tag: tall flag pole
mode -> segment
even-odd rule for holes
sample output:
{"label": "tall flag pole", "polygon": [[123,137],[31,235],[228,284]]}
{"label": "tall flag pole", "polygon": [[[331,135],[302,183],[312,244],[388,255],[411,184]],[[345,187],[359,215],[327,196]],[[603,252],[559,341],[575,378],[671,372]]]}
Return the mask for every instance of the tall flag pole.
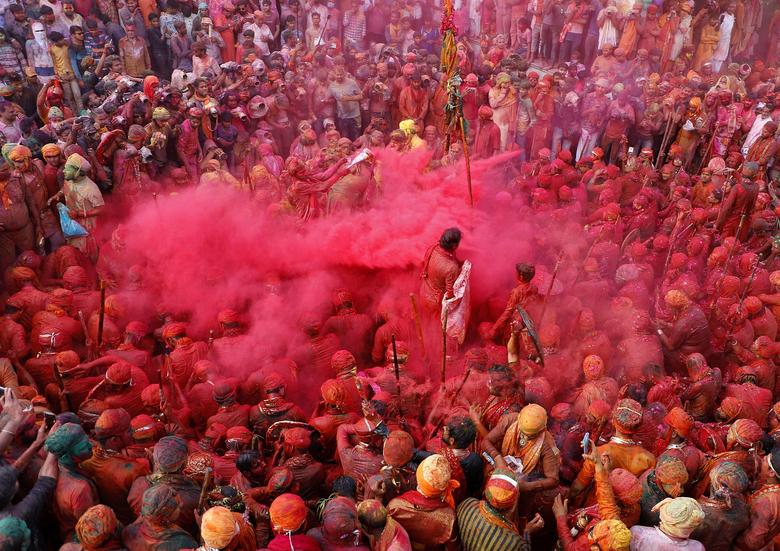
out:
{"label": "tall flag pole", "polygon": [[448,102],[445,108],[448,129],[447,138],[448,146],[452,135],[459,133],[462,140],[466,170],[469,199],[469,203],[473,208],[473,194],[469,152],[467,140],[467,124],[463,116],[463,100],[460,92],[462,81],[458,68],[456,38],[458,30],[454,22],[454,13],[453,0],[444,0],[442,8],[442,18],[440,30],[442,37],[442,44],[440,64],[442,72],[446,75]]}

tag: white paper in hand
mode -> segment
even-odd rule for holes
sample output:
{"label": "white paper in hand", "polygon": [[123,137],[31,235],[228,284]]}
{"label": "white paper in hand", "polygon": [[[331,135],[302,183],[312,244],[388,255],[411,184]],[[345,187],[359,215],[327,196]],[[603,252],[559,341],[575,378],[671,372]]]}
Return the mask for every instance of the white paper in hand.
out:
{"label": "white paper in hand", "polygon": [[364,148],[353,157],[346,166],[346,168],[351,168],[357,164],[364,161],[369,159],[372,154],[369,148]]}

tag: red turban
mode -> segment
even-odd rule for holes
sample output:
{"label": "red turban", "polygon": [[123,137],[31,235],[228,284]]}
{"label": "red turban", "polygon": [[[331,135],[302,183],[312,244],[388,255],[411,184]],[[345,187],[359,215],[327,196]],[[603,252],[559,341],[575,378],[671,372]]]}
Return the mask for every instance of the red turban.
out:
{"label": "red turban", "polygon": [[286,386],[284,380],[279,374],[275,373],[271,373],[266,376],[263,382],[263,390],[266,394],[272,391],[284,388]]}
{"label": "red turban", "polygon": [[235,426],[228,429],[226,433],[225,437],[226,443],[232,440],[248,446],[251,442],[253,437],[253,433],[246,427],[242,426]]}
{"label": "red turban", "polygon": [[284,431],[283,438],[284,443],[296,449],[308,449],[311,444],[311,432],[305,428],[299,427],[295,427]]}
{"label": "red turban", "polygon": [[692,428],[693,428],[694,420],[685,410],[679,407],[674,407],[664,418],[665,422],[679,434],[682,436],[687,438]]}
{"label": "red turban", "polygon": [[221,440],[227,432],[227,428],[221,423],[212,422],[207,428],[204,434],[205,437],[210,438],[216,441]]}
{"label": "red turban", "polygon": [[347,350],[339,350],[332,355],[331,362],[331,369],[337,374],[342,374],[346,372],[354,370],[356,366],[356,360],[352,353]]}
{"label": "red turban", "polygon": [[95,424],[94,431],[96,439],[105,439],[110,437],[114,437],[129,433],[130,427],[130,415],[125,409],[107,409],[100,414]]}
{"label": "red turban", "polygon": [[629,471],[621,468],[615,468],[609,474],[609,481],[619,501],[625,504],[630,505],[636,504],[640,501],[643,492],[641,483],[638,478]]}
{"label": "red turban", "polygon": [[593,380],[601,377],[604,372],[604,363],[601,357],[597,355],[588,355],[583,361],[582,367],[586,379]]}
{"label": "red turban", "polygon": [[48,295],[47,303],[58,307],[65,310],[70,309],[73,303],[73,295],[72,291],[65,289],[55,289]]}
{"label": "red turban", "polygon": [[26,283],[33,282],[37,280],[37,274],[30,268],[21,266],[17,266],[11,270],[11,278],[13,282],[16,287],[20,287]]}
{"label": "red turban", "polygon": [[226,309],[219,312],[218,317],[218,323],[223,324],[236,324],[240,323],[240,319],[239,314],[234,310],[230,309]]}
{"label": "red turban", "polygon": [[133,441],[138,441],[151,440],[155,439],[157,435],[163,432],[164,428],[162,424],[154,419],[150,415],[142,414],[132,418],[130,424]]}
{"label": "red turban", "polygon": [[141,321],[131,321],[126,325],[125,329],[125,333],[130,335],[134,335],[140,337],[146,335],[149,331],[147,324]]}
{"label": "red turban", "polygon": [[479,118],[484,119],[492,119],[493,114],[493,110],[488,106],[487,105],[483,105],[478,109],[478,114]]}
{"label": "red turban", "polygon": [[563,149],[558,153],[557,158],[560,160],[568,164],[572,162],[572,156],[571,152],[567,149]]}
{"label": "red turban", "polygon": [[328,541],[338,545],[333,546],[340,548],[345,542],[354,538],[356,532],[359,528],[357,517],[357,508],[354,502],[348,498],[339,496],[330,500],[325,506],[322,513],[322,531]]}
{"label": "red turban", "polygon": [[744,304],[745,309],[749,315],[754,315],[761,311],[763,304],[759,298],[755,296],[749,296],[744,299],[743,305]]}
{"label": "red turban", "polygon": [[158,384],[154,383],[146,386],[141,392],[140,397],[142,402],[144,406],[152,406],[159,405],[160,401],[160,388]]}
{"label": "red turban", "polygon": [[615,429],[624,434],[633,434],[640,428],[642,421],[642,406],[636,401],[632,399],[622,399],[617,404],[614,410],[612,419]]}
{"label": "red turban", "polygon": [[384,461],[388,466],[395,467],[401,467],[407,464],[412,459],[414,450],[414,441],[410,434],[401,430],[391,431],[384,443],[383,452]]}
{"label": "red turban", "polygon": [[213,457],[208,452],[196,451],[186,457],[186,465],[183,470],[183,474],[188,477],[193,479],[202,481],[206,473],[206,469],[210,468],[213,469],[214,464]]}
{"label": "red turban", "polygon": [[572,408],[571,404],[564,402],[555,404],[550,411],[550,416],[553,420],[561,422],[566,420],[570,418],[571,414]]}
{"label": "red turban", "polygon": [[78,365],[80,361],[80,359],[77,353],[71,350],[60,352],[55,356],[55,364],[62,375]]}
{"label": "red turban", "polygon": [[596,423],[601,424],[607,421],[611,412],[612,408],[606,401],[599,399],[590,403],[587,410],[587,415]]}
{"label": "red turban", "polygon": [[113,364],[106,370],[105,378],[108,383],[116,385],[129,385],[132,381],[132,367],[129,363],[122,361]]}
{"label": "red turban", "polygon": [[286,493],[277,497],[272,503],[269,510],[272,527],[275,532],[285,534],[293,533],[301,527],[306,519],[308,511],[302,498],[294,494]]}
{"label": "red turban", "polygon": [[721,285],[720,294],[722,296],[732,296],[737,295],[739,291],[741,286],[741,280],[734,276],[728,275],[723,278]]}

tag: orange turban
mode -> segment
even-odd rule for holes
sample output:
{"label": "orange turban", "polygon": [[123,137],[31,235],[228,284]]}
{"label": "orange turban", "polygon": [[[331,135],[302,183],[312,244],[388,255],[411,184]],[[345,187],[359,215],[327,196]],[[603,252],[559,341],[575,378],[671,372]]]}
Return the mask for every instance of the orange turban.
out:
{"label": "orange turban", "polygon": [[185,336],[187,329],[186,324],[179,322],[174,322],[168,324],[164,326],[163,331],[163,338],[166,339]]}
{"label": "orange turban", "polygon": [[685,464],[679,458],[668,455],[663,455],[659,460],[655,468],[655,476],[657,481],[662,484],[672,485],[676,484],[683,485],[687,483],[689,477]]}
{"label": "orange turban", "polygon": [[681,291],[673,289],[667,292],[665,296],[665,301],[668,306],[674,308],[682,308],[686,306],[689,302],[687,295]]}
{"label": "orange turban", "polygon": [[417,488],[418,492],[429,498],[437,498],[439,497],[451,507],[455,507],[454,497],[452,495],[452,491],[460,486],[458,482],[451,479],[451,468],[446,458],[439,454],[435,454],[426,458],[418,467],[416,472]]}
{"label": "orange turban", "polygon": [[231,511],[224,507],[217,506],[208,510],[203,514],[201,524],[201,535],[206,546],[217,549],[222,549],[228,546],[232,540],[240,532],[240,527],[236,519]]}
{"label": "orange turban", "polygon": [[679,434],[682,436],[687,438],[692,428],[693,428],[694,420],[685,410],[679,407],[674,407],[664,418],[665,422]]}
{"label": "orange turban", "polygon": [[537,404],[528,404],[519,412],[517,420],[520,430],[526,435],[530,437],[535,436],[547,428],[547,413],[544,407]]}
{"label": "orange turban", "polygon": [[739,444],[746,448],[751,448],[762,438],[763,432],[759,425],[754,421],[749,419],[739,419],[733,422],[727,434],[727,446],[730,450],[735,444]]}
{"label": "orange turban", "polygon": [[300,529],[306,519],[308,511],[302,498],[294,494],[286,493],[277,497],[272,503],[269,510],[272,527],[275,532],[287,534],[292,533]]}
{"label": "orange turban", "polygon": [[102,549],[116,535],[118,523],[115,513],[111,508],[102,504],[88,508],[79,519],[76,525],[75,530],[80,542],[85,550]]}
{"label": "orange turban", "polygon": [[335,379],[327,379],[321,386],[321,394],[325,403],[337,406],[343,406],[346,401],[346,392],[341,382]]}

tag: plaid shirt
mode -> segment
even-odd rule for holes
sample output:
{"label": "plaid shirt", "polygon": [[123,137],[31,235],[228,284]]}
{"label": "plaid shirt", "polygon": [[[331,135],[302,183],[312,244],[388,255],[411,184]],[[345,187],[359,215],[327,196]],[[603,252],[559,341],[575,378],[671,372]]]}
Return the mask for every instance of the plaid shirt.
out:
{"label": "plaid shirt", "polygon": [[359,11],[356,13],[350,11],[346,11],[343,16],[343,22],[344,40],[349,42],[358,43],[362,42],[365,36],[366,28],[366,24],[365,15]]}
{"label": "plaid shirt", "polygon": [[0,44],[0,66],[8,73],[14,73],[18,74],[22,72],[22,67],[26,65],[25,58],[21,51],[14,48],[7,42]]}

